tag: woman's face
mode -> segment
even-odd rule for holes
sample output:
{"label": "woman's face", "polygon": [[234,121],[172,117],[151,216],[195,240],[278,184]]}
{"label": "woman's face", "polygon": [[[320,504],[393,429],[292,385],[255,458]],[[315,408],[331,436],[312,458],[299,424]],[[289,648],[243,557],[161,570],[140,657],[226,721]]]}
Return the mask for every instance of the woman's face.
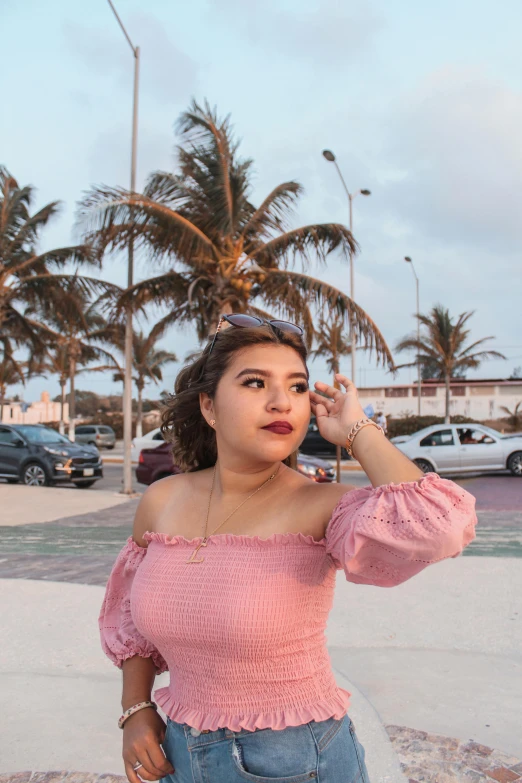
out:
{"label": "woman's face", "polygon": [[[237,352],[218,384],[214,400],[202,395],[202,408],[208,421],[214,417],[218,451],[221,458],[225,455],[238,456],[257,462],[271,462],[283,460],[300,445],[306,434],[311,414],[306,368],[301,358],[295,350],[288,346],[271,344],[248,347]],[[287,424],[280,429],[266,429],[276,421]]]}

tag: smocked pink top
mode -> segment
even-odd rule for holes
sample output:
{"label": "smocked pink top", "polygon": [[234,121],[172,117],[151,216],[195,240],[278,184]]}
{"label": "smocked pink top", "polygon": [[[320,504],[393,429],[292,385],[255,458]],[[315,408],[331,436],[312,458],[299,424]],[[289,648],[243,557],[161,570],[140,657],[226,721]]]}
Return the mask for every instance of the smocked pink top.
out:
{"label": "smocked pink top", "polygon": [[118,668],[131,656],[151,657],[159,673],[170,670],[170,684],[153,692],[156,702],[170,718],[201,730],[227,727],[234,731],[268,727],[278,729],[345,715],[350,702],[350,692],[336,685],[326,645],[325,629],[333,601],[336,571],[343,569],[348,581],[358,584],[392,587],[409,579],[430,564],[458,555],[475,537],[475,498],[455,483],[430,472],[416,481],[361,488],[344,493],[335,507],[322,540],[300,533],[276,533],[265,539],[255,536],[224,534],[210,535],[207,546],[197,552],[204,562],[186,563],[202,536],[191,539],[152,532],[144,533],[148,548],[138,546],[130,536],[117,557],[109,578],[99,619],[102,649]]}

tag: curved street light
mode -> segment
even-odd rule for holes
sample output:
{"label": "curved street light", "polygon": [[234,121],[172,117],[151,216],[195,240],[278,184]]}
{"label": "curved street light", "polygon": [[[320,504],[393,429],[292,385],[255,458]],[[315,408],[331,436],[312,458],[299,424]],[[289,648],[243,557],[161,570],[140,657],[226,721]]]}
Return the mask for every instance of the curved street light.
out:
{"label": "curved street light", "polygon": [[[325,159],[330,162],[333,162],[336,168],[349,202],[349,229],[353,235],[353,211],[352,207],[353,199],[359,194],[366,196],[371,196],[371,191],[367,189],[360,189],[351,194],[348,189],[337,162],[334,154],[331,150],[325,149],[322,153]],[[352,347],[351,354],[351,366],[352,380],[355,384],[356,374],[356,344],[355,331],[353,327],[353,319],[350,317],[350,342]],[[353,252],[350,250],[349,256],[350,260],[350,298],[354,301],[354,275]]]}
{"label": "curved street light", "polygon": [[[132,308],[130,304],[126,309],[125,330],[124,363],[123,425],[124,445],[123,481],[122,494],[133,495],[132,477],[131,448],[132,444],[132,371],[133,349]],[[111,0],[107,0],[132,51],[134,59],[133,109],[132,124],[131,163],[130,191],[134,194],[136,187],[137,130],[138,126],[138,93],[140,52],[139,47],[134,46]],[[128,289],[133,285],[133,242],[132,237],[129,242],[128,255]]]}

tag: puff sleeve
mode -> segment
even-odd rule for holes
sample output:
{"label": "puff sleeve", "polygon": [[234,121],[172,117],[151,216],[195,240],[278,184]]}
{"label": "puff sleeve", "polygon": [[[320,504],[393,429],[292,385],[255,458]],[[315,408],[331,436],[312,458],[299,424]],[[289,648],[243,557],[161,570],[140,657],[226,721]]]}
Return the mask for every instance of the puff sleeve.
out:
{"label": "puff sleeve", "polygon": [[340,499],[332,514],[325,533],[327,553],[331,556],[337,569],[344,569],[347,581],[378,586],[391,587],[404,582],[431,564],[450,557],[456,558],[476,536],[475,497],[454,482],[431,472],[414,481],[372,487],[368,486],[347,492]]}
{"label": "puff sleeve", "polygon": [[156,674],[160,674],[167,670],[167,664],[155,646],[142,636],[135,627],[131,613],[131,602],[130,597],[132,584],[136,573],[147,552],[147,548],[139,546],[130,535],[117,557],[108,580],[104,598],[98,620],[102,649],[107,656],[118,668],[122,668],[122,662],[136,655],[146,658],[151,657],[157,669]]}

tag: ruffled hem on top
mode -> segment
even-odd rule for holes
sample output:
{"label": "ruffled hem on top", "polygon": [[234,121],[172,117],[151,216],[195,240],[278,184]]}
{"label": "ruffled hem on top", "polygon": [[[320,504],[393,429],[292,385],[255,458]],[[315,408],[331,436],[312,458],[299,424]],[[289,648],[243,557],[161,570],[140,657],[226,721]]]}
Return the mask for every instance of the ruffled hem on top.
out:
{"label": "ruffled hem on top", "polygon": [[[240,543],[249,546],[271,546],[275,544],[285,544],[290,545],[297,542],[311,545],[324,546],[326,542],[325,538],[318,541],[310,534],[304,534],[300,532],[290,532],[288,533],[275,533],[266,538],[262,538],[256,535],[251,536],[246,535],[226,533],[222,534],[213,534],[208,537],[209,543],[216,539],[227,545]],[[169,546],[182,543],[195,546],[203,540],[203,536],[188,539],[181,535],[168,536],[168,534],[151,531],[147,531],[143,533],[142,538],[147,541],[157,541]]]}
{"label": "ruffled hem on top", "polygon": [[169,686],[154,691],[154,698],[163,711],[174,721],[180,723],[185,723],[197,729],[214,731],[220,728],[228,728],[232,731],[250,730],[269,728],[276,730],[282,730],[290,726],[302,725],[312,720],[321,721],[331,718],[340,719],[347,711],[350,704],[351,692],[337,686],[337,696],[328,701],[319,701],[312,705],[290,708],[268,713],[250,713],[246,715],[233,715],[225,713],[211,712],[202,712],[193,708],[185,707],[177,702],[171,692]]}

